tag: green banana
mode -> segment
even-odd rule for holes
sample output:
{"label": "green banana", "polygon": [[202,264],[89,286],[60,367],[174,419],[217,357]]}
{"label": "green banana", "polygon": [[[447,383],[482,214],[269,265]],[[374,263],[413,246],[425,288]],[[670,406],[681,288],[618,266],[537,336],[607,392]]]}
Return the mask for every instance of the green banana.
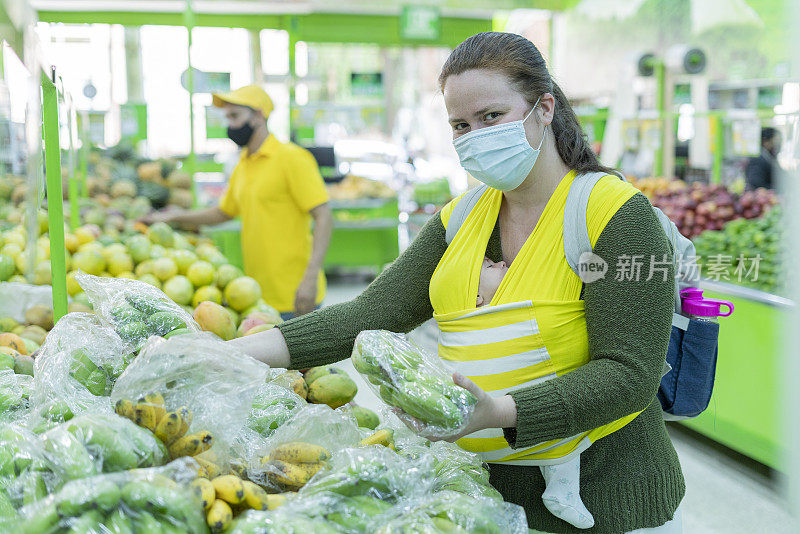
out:
{"label": "green banana", "polygon": [[41,506],[37,506],[36,510],[25,518],[25,520],[20,522],[21,534],[39,534],[52,532],[57,526],[59,522],[59,516],[57,511],[55,502],[50,500],[43,500]]}
{"label": "green banana", "polygon": [[93,395],[100,396],[104,395],[106,391],[107,379],[105,372],[92,361],[86,348],[80,348],[72,351],[72,360],[70,363],[70,376],[86,387]]}
{"label": "green banana", "polygon": [[69,406],[64,401],[52,401],[42,412],[42,417],[50,421],[60,423],[73,419],[74,415]]}
{"label": "green banana", "polygon": [[145,319],[145,316],[142,312],[131,306],[123,304],[115,307],[110,310],[109,313],[116,322],[121,323],[126,323],[134,321],[141,321]]}
{"label": "green banana", "polygon": [[448,398],[444,394],[434,391],[416,383],[404,381],[396,384],[396,388],[392,393],[392,399],[396,405],[408,414],[426,423],[438,426],[449,427],[459,426],[463,421],[462,414],[456,405]]}
{"label": "green banana", "polygon": [[121,471],[138,467],[140,459],[138,452],[127,436],[123,434],[120,428],[125,423],[136,426],[128,420],[114,416],[102,417],[96,415],[92,416],[80,416],[69,421],[67,429],[77,437],[91,450],[97,450],[103,462],[103,472],[110,472]]}
{"label": "green banana", "polygon": [[142,510],[136,510],[136,517],[134,523],[134,531],[138,533],[158,534],[162,533],[161,524],[152,514]]}
{"label": "green banana", "polygon": [[122,489],[121,494],[122,499],[129,508],[136,510],[148,510],[173,517],[183,522],[194,521],[195,512],[199,513],[202,509],[199,502],[195,502],[190,491],[184,495],[170,488],[156,485],[143,481],[128,482]]}
{"label": "green banana", "polygon": [[134,448],[140,456],[139,467],[146,467],[159,466],[165,464],[169,458],[169,454],[164,444],[149,431],[124,418],[120,418],[121,429],[124,434],[130,441]]}
{"label": "green banana", "polygon": [[62,425],[47,432],[43,435],[43,445],[45,458],[51,466],[53,470],[63,478],[67,480],[83,478],[98,474],[100,470],[84,445],[72,434],[66,430]]}
{"label": "green banana", "polygon": [[111,534],[135,534],[134,524],[131,518],[126,515],[124,511],[117,509],[106,517],[105,524],[110,533]]}
{"label": "green banana", "polygon": [[141,312],[146,316],[152,315],[161,311],[170,311],[170,307],[167,302],[143,295],[137,294],[131,294],[125,296],[125,297],[129,304],[137,310]]}
{"label": "green banana", "polygon": [[120,501],[120,489],[114,482],[104,479],[92,478],[88,479],[74,480],[67,483],[56,496],[57,508],[59,515],[64,516],[75,517],[89,510],[99,509],[109,511],[117,507]]}
{"label": "green banana", "polygon": [[30,470],[17,477],[17,481],[22,487],[22,493],[23,497],[22,502],[24,506],[32,503],[47,496],[48,492],[44,478],[41,472]]}
{"label": "green banana", "polygon": [[5,521],[9,521],[16,518],[17,514],[14,506],[3,488],[0,488],[0,523],[4,523]]}
{"label": "green banana", "polygon": [[75,520],[71,522],[70,528],[67,532],[71,534],[102,534],[105,530],[103,526],[103,516],[98,510],[91,510],[86,512]]}

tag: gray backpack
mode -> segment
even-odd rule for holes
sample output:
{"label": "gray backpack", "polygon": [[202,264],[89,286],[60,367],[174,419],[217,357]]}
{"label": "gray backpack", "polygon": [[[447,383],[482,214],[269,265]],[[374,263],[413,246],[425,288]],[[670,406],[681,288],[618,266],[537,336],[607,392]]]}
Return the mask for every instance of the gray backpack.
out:
{"label": "gray backpack", "polygon": [[[697,272],[694,265],[696,253],[693,243],[681,234],[672,221],[657,208],[652,207],[671,244],[675,274],[674,306],[671,337],[658,397],[661,403],[665,419],[672,420],[696,417],[707,407],[712,394],[717,354],[718,324],[695,321],[681,314],[680,290],[697,285]],[[572,270],[580,277],[581,255],[593,252],[588,232],[586,213],[591,192],[599,180],[608,174],[603,172],[579,174],[573,181],[568,192],[564,211],[563,236],[565,257]],[[453,209],[446,232],[446,242],[450,244],[472,210],[488,187],[482,185],[468,191]]]}

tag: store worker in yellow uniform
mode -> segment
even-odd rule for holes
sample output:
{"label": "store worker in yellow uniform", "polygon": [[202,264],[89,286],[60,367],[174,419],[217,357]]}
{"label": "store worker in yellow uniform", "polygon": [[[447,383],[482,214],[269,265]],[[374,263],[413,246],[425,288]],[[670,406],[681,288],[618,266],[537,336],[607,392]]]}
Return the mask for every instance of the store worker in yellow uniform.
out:
{"label": "store worker in yellow uniform", "polygon": [[285,319],[310,312],[320,304],[325,294],[326,285],[322,265],[330,241],[332,218],[327,191],[315,160],[310,152],[292,143],[282,143],[268,131],[268,118],[274,103],[259,85],[249,85],[227,93],[213,95],[213,104],[223,109],[227,118],[229,138],[242,148],[240,159],[218,206],[200,210],[186,210],[160,213],[150,217],[149,222],[162,221],[183,226],[193,226],[217,224],[238,216],[242,219],[242,245],[245,273],[259,281],[265,301],[276,308]]}

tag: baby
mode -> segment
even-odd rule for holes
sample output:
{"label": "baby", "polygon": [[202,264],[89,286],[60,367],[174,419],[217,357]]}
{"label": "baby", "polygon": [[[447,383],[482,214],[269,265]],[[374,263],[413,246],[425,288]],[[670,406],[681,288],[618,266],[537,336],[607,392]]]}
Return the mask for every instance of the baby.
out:
{"label": "baby", "polygon": [[[583,503],[579,493],[580,456],[573,459],[556,465],[543,465],[539,466],[546,484],[546,488],[542,498],[545,507],[554,515],[578,528],[590,528],[595,525],[593,517]],[[491,302],[502,280],[508,269],[504,261],[494,262],[488,258],[484,258],[479,281],[476,306],[480,307]]]}

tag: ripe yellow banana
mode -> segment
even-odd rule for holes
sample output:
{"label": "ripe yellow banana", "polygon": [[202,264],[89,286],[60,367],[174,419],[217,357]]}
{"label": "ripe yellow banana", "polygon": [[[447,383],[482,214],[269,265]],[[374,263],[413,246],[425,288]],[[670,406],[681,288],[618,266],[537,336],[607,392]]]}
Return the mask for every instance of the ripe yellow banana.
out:
{"label": "ripe yellow banana", "polygon": [[212,504],[207,514],[207,523],[213,532],[220,532],[225,530],[230,524],[232,520],[232,511],[230,506],[223,500],[217,499]]}
{"label": "ripe yellow banana", "polygon": [[393,432],[388,429],[381,429],[364,439],[360,442],[361,446],[378,445],[389,446],[393,441]]}
{"label": "ripe yellow banana", "polygon": [[242,481],[244,489],[244,503],[250,508],[257,510],[269,510],[268,506],[269,496],[264,489],[249,480]]}
{"label": "ripe yellow banana", "polygon": [[191,483],[191,488],[201,501],[205,511],[209,511],[216,498],[216,492],[212,482],[204,478],[198,478]]}
{"label": "ripe yellow banana", "polygon": [[267,510],[273,510],[282,506],[287,502],[287,496],[289,493],[283,494],[267,494]]}
{"label": "ripe yellow banana", "polygon": [[[151,393],[144,396],[144,401],[154,407],[156,426],[166,413],[165,402],[163,396],[159,393]],[[140,402],[142,402],[140,398]]]}
{"label": "ripe yellow banana", "polygon": [[291,488],[299,488],[305,485],[315,473],[325,467],[325,463],[294,464],[280,460],[268,460],[266,463],[268,478],[273,482]]}
{"label": "ripe yellow banana", "polygon": [[181,427],[181,418],[178,412],[169,412],[164,415],[156,426],[154,433],[157,438],[161,440],[164,444],[168,446],[181,437],[179,434]]}
{"label": "ripe yellow banana", "polygon": [[209,449],[212,445],[214,440],[213,435],[207,431],[201,431],[181,438],[174,442],[169,448],[170,453],[173,459],[185,456],[194,456]]}
{"label": "ripe yellow banana", "polygon": [[230,504],[235,505],[244,502],[246,492],[242,479],[234,475],[223,475],[213,479],[211,482],[216,492],[217,499],[221,499]]}
{"label": "ripe yellow banana", "polygon": [[202,458],[196,457],[194,458],[205,472],[205,476],[210,479],[215,478],[223,474],[222,468],[217,464],[208,460]]}
{"label": "ripe yellow banana", "polygon": [[128,399],[121,399],[116,402],[115,407],[115,412],[119,415],[128,419],[134,420],[134,406],[132,402]]}
{"label": "ripe yellow banana", "polygon": [[181,427],[179,433],[179,437],[186,435],[192,422],[193,416],[191,411],[187,407],[183,406],[183,407],[178,408],[177,412],[178,412],[181,418]]}
{"label": "ripe yellow banana", "polygon": [[156,412],[154,406],[144,402],[144,398],[140,398],[138,403],[134,407],[134,422],[138,425],[151,431],[154,431],[156,426]]}
{"label": "ripe yellow banana", "polygon": [[277,447],[270,452],[269,458],[273,460],[280,460],[292,463],[316,463],[328,460],[331,455],[328,450],[320,446],[298,441],[299,442],[291,442],[283,444]]}

